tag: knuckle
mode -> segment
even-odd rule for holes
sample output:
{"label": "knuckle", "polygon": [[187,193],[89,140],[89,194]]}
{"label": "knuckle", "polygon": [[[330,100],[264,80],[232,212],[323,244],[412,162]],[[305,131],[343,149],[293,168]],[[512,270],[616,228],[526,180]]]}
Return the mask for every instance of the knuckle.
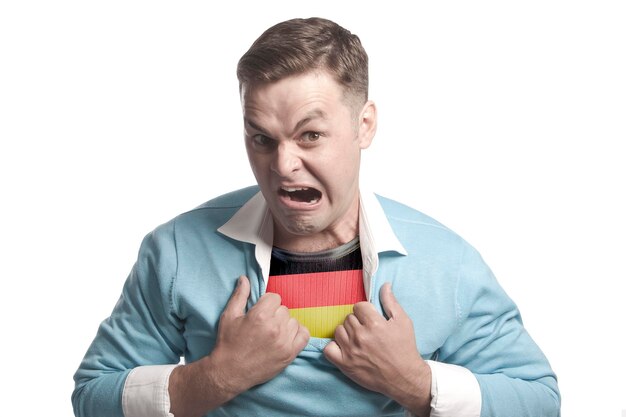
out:
{"label": "knuckle", "polygon": [[287,316],[290,317],[289,312],[289,310],[286,306],[282,305],[278,307],[277,311],[277,315]]}
{"label": "knuckle", "polygon": [[274,323],[267,326],[266,331],[267,336],[271,338],[275,343],[278,342],[282,332],[281,327],[277,324]]}
{"label": "knuckle", "polygon": [[369,334],[365,332],[356,332],[353,337],[355,346],[360,347],[367,345],[369,341]]}
{"label": "knuckle", "polygon": [[276,341],[272,347],[273,354],[274,360],[285,365],[287,365],[292,362],[295,356],[294,353],[294,349],[290,344],[283,341]]}
{"label": "knuckle", "polygon": [[299,325],[300,330],[301,332],[307,340],[310,338],[310,332],[308,328],[302,325]]}
{"label": "knuckle", "polygon": [[256,321],[261,321],[261,322],[265,321],[267,315],[264,310],[260,308],[255,308],[257,309],[251,310],[248,314],[248,316],[251,320]]}
{"label": "knuckle", "polygon": [[357,303],[356,302],[353,306],[353,311],[352,315],[357,314],[362,310],[362,306],[360,304],[361,302]]}
{"label": "knuckle", "polygon": [[293,317],[289,317],[287,320],[287,328],[291,331],[295,331],[299,328],[299,324],[298,320]]}
{"label": "knuckle", "polygon": [[267,293],[262,297],[264,297],[270,302],[273,304],[280,304],[281,302],[281,297],[279,294],[275,293]]}
{"label": "knuckle", "polygon": [[232,318],[232,314],[227,310],[225,310],[221,313],[220,318],[220,322],[228,321]]}
{"label": "knuckle", "polygon": [[354,304],[354,309],[357,310],[363,310],[368,308],[371,304],[370,302],[365,301],[361,301]]}
{"label": "knuckle", "polygon": [[291,352],[286,352],[280,359],[279,357],[279,362],[281,363],[283,368],[287,366],[292,362],[293,362],[294,357],[292,356]]}
{"label": "knuckle", "polygon": [[264,327],[270,327],[272,324],[273,320],[273,316],[269,311],[265,310],[258,310],[254,316],[254,320]]}

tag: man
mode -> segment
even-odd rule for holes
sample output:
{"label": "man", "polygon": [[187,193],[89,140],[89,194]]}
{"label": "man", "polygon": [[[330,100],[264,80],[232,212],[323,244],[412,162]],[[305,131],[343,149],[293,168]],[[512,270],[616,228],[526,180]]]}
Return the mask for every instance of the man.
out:
{"label": "man", "polygon": [[[555,377],[545,357],[523,329],[517,308],[500,287],[476,251],[454,233],[423,214],[359,188],[360,153],[370,145],[376,131],[376,105],[368,99],[367,56],[356,36],[327,19],[294,19],[269,28],[240,60],[238,67],[246,149],[258,186],[221,196],[157,228],[143,241],[137,263],[111,316],[103,322],[75,377],[76,387],[72,398],[76,416],[136,416],[267,415],[368,416],[381,415],[452,416],[558,416],[560,397]],[[186,365],[177,365],[182,355]]]}

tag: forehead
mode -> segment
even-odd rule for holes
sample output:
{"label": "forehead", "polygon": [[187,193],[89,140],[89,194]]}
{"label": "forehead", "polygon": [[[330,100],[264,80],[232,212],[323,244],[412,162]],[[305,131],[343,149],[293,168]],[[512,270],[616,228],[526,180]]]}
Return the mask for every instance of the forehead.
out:
{"label": "forehead", "polygon": [[296,112],[300,110],[309,111],[311,106],[315,106],[329,109],[341,106],[346,107],[346,102],[344,98],[344,88],[328,74],[324,72],[312,72],[288,77],[275,82],[258,84],[243,85],[241,91],[241,101],[244,114],[249,115],[273,113]]}

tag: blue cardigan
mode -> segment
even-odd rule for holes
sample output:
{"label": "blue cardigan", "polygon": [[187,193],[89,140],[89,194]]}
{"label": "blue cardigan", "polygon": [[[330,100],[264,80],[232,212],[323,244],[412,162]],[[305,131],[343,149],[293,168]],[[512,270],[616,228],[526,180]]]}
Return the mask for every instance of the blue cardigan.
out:
{"label": "blue cardigan", "polygon": [[[215,199],[162,225],[144,238],[137,261],[128,278],[121,296],[110,317],[102,323],[75,376],[76,385],[72,397],[75,414],[81,417],[104,416],[123,416],[121,401],[125,378],[136,366],[178,363],[181,356],[189,363],[210,353],[216,341],[218,320],[234,288],[236,279],[244,273],[251,279],[250,307],[265,292],[261,268],[256,261],[254,245],[229,238],[218,231],[259,189],[251,187]],[[457,235],[432,219],[404,205],[378,197],[390,225],[407,253],[379,252],[379,267],[371,282],[371,301],[382,314],[378,293],[383,282],[391,282],[395,296],[412,319],[418,348],[423,358],[464,366],[476,376],[481,389],[483,417],[559,416],[560,398],[555,376],[543,354],[525,330],[516,306],[497,283],[492,273],[475,250]],[[272,415],[363,416],[402,415],[403,411],[398,404],[380,394],[366,390],[350,380],[324,358],[322,351],[328,340],[313,338],[300,355],[278,376],[241,394],[208,415],[215,416]]]}

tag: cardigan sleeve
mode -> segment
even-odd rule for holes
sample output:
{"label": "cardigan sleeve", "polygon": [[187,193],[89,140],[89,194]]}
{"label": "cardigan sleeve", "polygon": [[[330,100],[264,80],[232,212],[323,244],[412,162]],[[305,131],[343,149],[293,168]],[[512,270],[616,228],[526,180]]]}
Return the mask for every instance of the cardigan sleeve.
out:
{"label": "cardigan sleeve", "polygon": [[456,289],[456,313],[459,326],[440,349],[438,360],[466,367],[474,374],[479,383],[482,399],[481,416],[553,417],[560,416],[560,397],[556,377],[544,355],[525,329],[517,307],[500,286],[478,253],[468,245],[464,251]]}
{"label": "cardigan sleeve", "polygon": [[136,263],[126,281],[120,298],[109,317],[102,322],[94,339],[74,376],[75,387],[71,397],[76,417],[123,417],[122,395],[127,377],[133,369],[148,365],[163,365],[178,364],[184,351],[183,324],[176,316],[173,296],[177,264],[173,221],[156,229],[143,240]]}

